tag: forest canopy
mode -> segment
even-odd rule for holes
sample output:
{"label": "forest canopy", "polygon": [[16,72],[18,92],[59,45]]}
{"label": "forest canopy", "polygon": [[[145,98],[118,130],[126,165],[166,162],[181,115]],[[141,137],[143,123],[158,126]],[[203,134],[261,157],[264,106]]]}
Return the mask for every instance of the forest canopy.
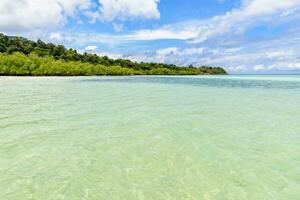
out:
{"label": "forest canopy", "polygon": [[226,74],[226,71],[220,67],[209,67],[205,66],[197,67],[192,66],[186,67],[182,67],[171,64],[155,63],[141,63],[135,62],[125,59],[111,59],[106,56],[99,56],[95,54],[91,54],[85,53],[81,54],[73,49],[68,49],[61,45],[57,45],[50,43],[46,43],[40,40],[36,42],[21,37],[9,36],[0,33],[0,75],[29,76],[72,76],[111,75],[190,75],[213,74]]}

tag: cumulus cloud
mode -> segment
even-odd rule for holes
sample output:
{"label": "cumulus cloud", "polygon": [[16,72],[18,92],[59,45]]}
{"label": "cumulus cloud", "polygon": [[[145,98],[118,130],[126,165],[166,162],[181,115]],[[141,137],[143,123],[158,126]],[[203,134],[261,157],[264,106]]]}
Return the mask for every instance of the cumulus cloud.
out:
{"label": "cumulus cloud", "polygon": [[50,32],[49,38],[50,40],[59,41],[63,39],[63,37],[61,33],[57,32],[52,32],[51,34]]}
{"label": "cumulus cloud", "polygon": [[238,9],[234,9],[224,15],[214,17],[205,21],[201,22],[194,28],[200,32],[197,37],[193,39],[194,44],[195,43],[204,41],[211,37],[224,34],[229,32],[231,33],[236,33],[236,34],[245,32],[245,30],[253,25],[261,24],[265,24],[270,22],[273,23],[276,21],[281,22],[279,21],[283,20],[278,18],[290,16],[288,15],[295,14],[296,10],[300,10],[300,0],[283,0],[285,1],[277,0],[243,0],[242,6]]}
{"label": "cumulus cloud", "polygon": [[[20,0],[16,1],[6,0],[1,0],[0,7],[0,32],[11,32],[16,33],[21,32],[31,31],[39,29],[46,30],[51,30],[61,28],[68,23],[68,18],[74,18],[80,21],[82,20],[81,16],[85,15],[93,21],[100,20],[110,22],[116,20],[122,21],[132,19],[156,19],[160,18],[160,14],[158,7],[159,0],[99,0],[99,5],[92,0]],[[123,27],[122,23],[113,23],[113,26],[116,32],[122,31]]]}
{"label": "cumulus cloud", "polygon": [[[300,47],[300,32],[299,28],[284,32],[281,36],[266,40],[267,39],[257,40],[250,40],[246,41],[238,38],[230,38],[230,45],[222,40],[213,40],[213,44],[209,41],[198,44],[187,44],[181,47],[174,46],[153,50],[141,50],[129,53],[128,51],[119,54],[106,52],[103,53],[103,49],[96,49],[96,54],[112,56],[115,58],[122,58],[131,59],[136,61],[153,62],[162,62],[184,66],[192,65],[197,66],[205,65],[225,67],[228,71],[233,73],[250,72],[256,72],[272,70],[284,70],[282,69],[293,70],[299,69],[300,57],[299,58]],[[136,37],[134,34],[124,38],[124,35],[118,36],[83,34],[80,35],[64,34],[59,34],[66,37],[65,41],[71,41],[72,43],[83,44],[99,44],[108,42],[111,45],[111,41],[118,42],[112,46],[125,45],[124,40],[130,40]],[[143,37],[139,37],[139,39],[144,39],[144,35]]]}
{"label": "cumulus cloud", "polygon": [[[133,33],[120,36],[116,39],[123,40],[149,40],[170,39],[187,40],[191,43],[200,43],[214,37],[226,34],[240,34],[245,32],[250,27],[258,24],[277,23],[284,22],[285,18],[292,16],[296,16],[300,18],[300,14],[297,14],[300,9],[300,0],[287,0],[283,1],[277,0],[243,0],[242,6],[224,14],[224,15],[217,16],[207,19],[195,20],[189,21],[166,25],[158,28],[134,31]],[[101,17],[107,20],[123,19],[140,16],[137,14],[132,13],[138,13],[139,6],[136,6],[140,0],[129,1],[125,0],[116,0],[118,3],[113,4],[114,1],[106,0],[106,7],[103,3],[102,8],[102,15],[96,15],[99,19]],[[157,1],[150,0],[147,4],[151,1],[153,6]],[[105,14],[104,8],[107,8],[107,14]],[[117,8],[109,9],[111,6]],[[150,11],[146,13],[156,13],[154,12]],[[131,6],[134,11],[130,11]],[[154,15],[149,15],[150,16],[156,16]]]}
{"label": "cumulus cloud", "polygon": [[[299,70],[300,59],[297,53],[300,51],[300,47],[296,41],[299,36],[296,29],[293,33],[286,31],[283,33],[287,34],[273,40],[247,41],[236,39],[236,36],[241,35],[249,28],[253,26],[262,25],[268,26],[270,24],[277,25],[291,20],[296,21],[300,19],[299,11],[300,7],[300,0],[288,0],[284,1],[274,0],[244,0],[241,7],[233,10],[221,16],[217,16],[206,20],[193,21],[164,26],[164,31],[172,33],[167,37],[186,40],[189,44],[184,48],[179,49],[175,47],[167,48],[151,52],[146,52],[145,55],[135,55],[131,56],[132,59],[173,63],[181,65],[187,65],[192,64],[197,66],[204,65],[224,66],[231,72],[281,70]],[[184,39],[177,36],[175,30],[179,30],[186,33]],[[184,53],[185,52],[195,52],[193,45],[200,46],[198,54]],[[152,30],[147,30],[150,35],[161,29],[156,29]]]}
{"label": "cumulus cloud", "polygon": [[[99,0],[99,11],[91,12],[91,0],[24,0],[17,3],[13,3],[9,0],[1,0],[3,1],[0,5],[0,29],[8,29],[48,27],[63,25],[68,17],[75,17],[75,13],[81,10],[95,20],[99,19],[111,21],[116,20],[123,20],[133,18],[159,18],[160,14],[158,10],[158,6],[159,0]],[[214,37],[228,33],[233,34],[242,33],[252,24],[273,22],[276,17],[283,18],[298,15],[296,10],[300,9],[300,0],[287,0],[283,1],[275,0],[243,0],[242,6],[223,15],[217,16],[207,19],[189,21],[166,25],[158,28],[137,30],[123,35],[107,35],[99,34],[99,37],[120,41],[149,40],[175,39],[180,40],[186,40],[192,43],[198,43]],[[114,21],[113,26],[116,32],[122,31],[123,27],[122,23],[115,23]],[[27,16],[25,21],[23,16]],[[281,19],[278,19],[278,24]]]}
{"label": "cumulus cloud", "polygon": [[[192,64],[196,64],[192,62],[197,58],[204,56],[204,52],[205,52],[204,48],[198,48],[194,47],[188,48],[168,47],[170,48],[164,48],[151,51],[142,52],[138,54],[128,55],[123,55],[123,57],[137,61],[156,62],[161,62],[165,63],[176,64],[180,66],[186,66]],[[200,67],[200,63],[195,63],[199,65]]]}
{"label": "cumulus cloud", "polygon": [[[244,0],[241,7],[233,10],[223,15],[217,16],[207,19],[195,20],[166,25],[153,29],[144,29],[131,32],[133,33],[115,36],[111,36],[111,38],[120,41],[152,40],[174,39],[181,40],[185,40],[190,43],[200,43],[215,37],[228,34],[233,35],[243,34],[249,27],[260,24],[283,23],[287,20],[292,20],[288,17],[291,17],[294,21],[296,16],[300,20],[300,14],[298,14],[300,10],[300,0],[287,0],[283,1],[275,0]],[[113,15],[107,14],[106,19],[111,20],[115,19],[119,17],[123,18],[125,17],[120,14]],[[114,4],[119,9],[128,14],[128,17],[131,16],[129,9],[121,9],[123,4],[121,2],[120,5]],[[133,5],[136,1],[132,1],[129,5]],[[122,2],[130,2],[125,0],[119,0]],[[120,30],[117,26],[115,30]],[[98,19],[101,15],[97,15]],[[111,0],[106,2],[112,2]],[[119,11],[115,11],[117,14]]]}
{"label": "cumulus cloud", "polygon": [[156,19],[160,18],[160,11],[159,13],[158,6],[159,0],[99,0],[100,5],[100,15],[97,15],[97,17],[103,19],[103,20],[112,21],[116,19],[120,20],[124,20],[134,18]]}
{"label": "cumulus cloud", "polygon": [[91,0],[19,0],[15,1],[7,0],[1,0],[0,7],[0,31],[16,31],[31,30],[39,28],[50,28],[57,27],[61,26],[65,24],[68,17],[76,17],[76,13],[79,11],[89,9],[91,5]]}
{"label": "cumulus cloud", "polygon": [[206,43],[196,44],[191,44],[181,48],[175,47],[165,48],[152,51],[141,52],[131,55],[127,55],[128,58],[138,61],[157,62],[163,62],[176,64],[182,66],[187,66],[191,64],[195,66],[209,65],[210,66],[221,66],[226,68],[231,73],[242,73],[246,72],[249,73],[286,70],[300,70],[300,59],[299,55],[300,49],[300,31],[296,29],[287,33],[279,37],[272,39],[255,41],[251,40],[247,42],[243,41],[238,42],[230,47],[222,45],[219,41],[215,41],[214,46]]}

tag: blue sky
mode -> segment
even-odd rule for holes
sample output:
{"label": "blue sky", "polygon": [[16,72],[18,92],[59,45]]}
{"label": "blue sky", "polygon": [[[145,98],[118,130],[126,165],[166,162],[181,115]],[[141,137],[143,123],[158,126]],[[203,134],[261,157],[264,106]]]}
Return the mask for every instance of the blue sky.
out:
{"label": "blue sky", "polygon": [[196,66],[208,65],[225,67],[231,73],[300,73],[300,0],[25,0],[19,1],[1,0],[0,9],[0,31],[7,34],[28,37],[35,40],[40,38],[48,42],[63,44],[70,48],[74,48],[81,52],[96,53],[100,55],[107,55],[114,58],[125,58],[138,61],[171,63],[184,66],[192,64]]}

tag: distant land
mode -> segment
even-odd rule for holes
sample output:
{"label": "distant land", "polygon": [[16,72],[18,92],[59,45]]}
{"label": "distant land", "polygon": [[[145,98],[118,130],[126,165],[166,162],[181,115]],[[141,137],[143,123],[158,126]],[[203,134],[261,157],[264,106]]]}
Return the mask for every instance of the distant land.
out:
{"label": "distant land", "polygon": [[192,66],[186,67],[182,67],[171,64],[155,63],[140,63],[124,59],[112,59],[105,56],[99,56],[95,54],[91,54],[85,53],[81,54],[73,49],[68,49],[62,45],[57,45],[50,43],[46,43],[40,40],[35,42],[22,37],[8,36],[0,33],[0,75],[3,76],[90,76],[94,75],[98,76],[105,75],[202,75],[209,74],[207,75],[228,74],[222,67],[210,67],[206,66],[196,67]]}

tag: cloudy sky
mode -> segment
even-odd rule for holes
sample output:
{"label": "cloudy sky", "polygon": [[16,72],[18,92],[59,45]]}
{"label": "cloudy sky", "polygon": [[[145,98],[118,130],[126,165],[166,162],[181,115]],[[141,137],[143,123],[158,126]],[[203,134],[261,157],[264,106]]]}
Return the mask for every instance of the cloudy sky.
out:
{"label": "cloudy sky", "polygon": [[199,66],[204,65],[223,66],[231,73],[300,73],[300,0],[0,0],[0,32],[10,35],[19,35],[35,40],[40,38],[46,41],[63,44],[67,47],[102,55],[107,55],[114,58],[127,58],[138,61],[150,61]]}

